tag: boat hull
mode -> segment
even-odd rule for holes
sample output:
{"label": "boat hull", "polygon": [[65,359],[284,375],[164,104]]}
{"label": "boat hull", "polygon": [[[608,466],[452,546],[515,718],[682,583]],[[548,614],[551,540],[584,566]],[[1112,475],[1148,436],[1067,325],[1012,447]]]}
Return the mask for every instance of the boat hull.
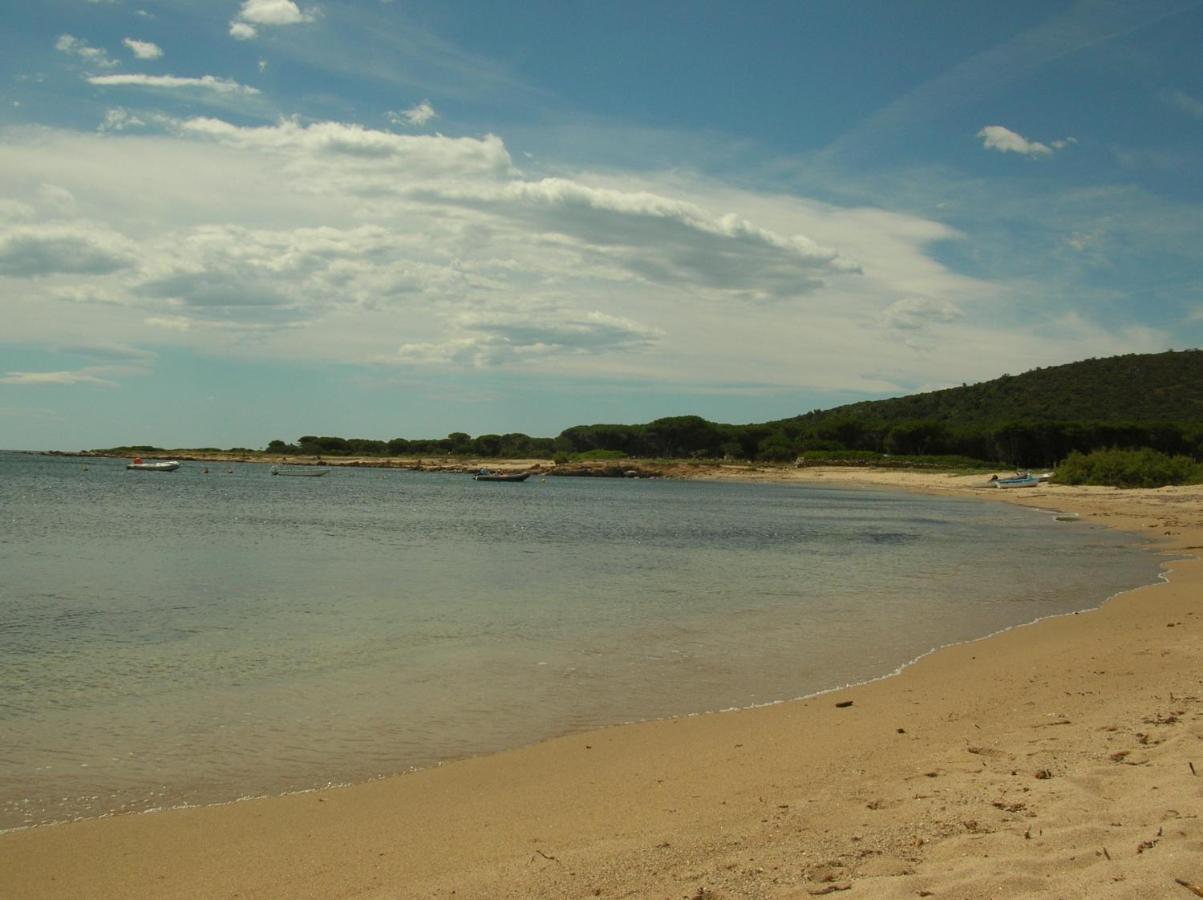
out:
{"label": "boat hull", "polygon": [[1035,476],[1031,476],[1021,479],[1006,479],[995,482],[996,487],[1002,489],[1032,487],[1038,486],[1041,482],[1039,478]]}
{"label": "boat hull", "polygon": [[133,463],[127,464],[127,470],[158,472],[172,472],[177,470],[180,466],[180,462],[170,461],[171,462],[148,463]]}
{"label": "boat hull", "polygon": [[530,473],[516,473],[514,474],[477,474],[473,476],[474,480],[481,481],[506,482],[523,482],[529,478]]}

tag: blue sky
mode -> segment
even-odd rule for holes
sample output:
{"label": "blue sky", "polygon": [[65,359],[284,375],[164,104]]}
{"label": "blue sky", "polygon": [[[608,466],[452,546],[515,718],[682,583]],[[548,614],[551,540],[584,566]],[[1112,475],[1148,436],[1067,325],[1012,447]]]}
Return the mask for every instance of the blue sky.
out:
{"label": "blue sky", "polygon": [[971,382],[1093,356],[1203,345],[1203,64],[1203,0],[961,2],[462,2],[235,0],[7,0],[0,60],[0,447],[79,449],[125,443],[254,447],[308,433],[381,438],[515,431],[552,436],[569,425],[694,413],[722,422],[760,421],[857,400]]}

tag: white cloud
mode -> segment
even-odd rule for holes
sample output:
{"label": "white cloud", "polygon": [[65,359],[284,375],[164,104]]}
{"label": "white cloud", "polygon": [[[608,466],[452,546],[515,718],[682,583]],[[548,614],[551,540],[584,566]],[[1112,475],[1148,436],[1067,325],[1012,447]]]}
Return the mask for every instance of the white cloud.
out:
{"label": "white cloud", "polygon": [[1011,152],[1030,157],[1046,157],[1075,143],[1077,139],[1071,138],[1060,139],[1051,142],[1051,146],[1043,143],[1028,140],[1021,135],[1003,126],[991,125],[981,129],[976,136],[982,139],[984,148],[1006,153]]}
{"label": "white cloud", "polygon": [[32,225],[0,229],[0,277],[32,278],[62,274],[87,275],[103,275],[133,266],[134,253],[128,242],[114,235],[74,226]]}
{"label": "white cloud", "polygon": [[90,46],[84,41],[72,35],[64,33],[56,40],[55,49],[65,54],[79,58],[90,64],[103,68],[111,68],[116,66],[117,62],[109,58],[105,50]]}
{"label": "white cloud", "polygon": [[497,186],[483,185],[465,189],[416,188],[412,196],[449,204],[459,204],[523,222],[546,235],[548,242],[578,253],[595,266],[615,269],[650,283],[707,288],[750,299],[795,298],[815,291],[827,277],[858,272],[858,266],[801,234],[784,234],[763,228],[732,213],[717,215],[691,203],[648,192],[591,187],[567,179],[551,178],[538,181],[513,181]]}
{"label": "white cloud", "polygon": [[60,345],[55,348],[58,352],[68,353],[97,361],[131,365],[148,365],[158,357],[156,353],[121,342],[86,342],[77,344]]}
{"label": "white cloud", "polygon": [[60,385],[91,384],[108,387],[118,387],[117,382],[99,376],[95,367],[73,371],[15,372],[11,371],[0,377],[0,383],[15,385]]}
{"label": "white cloud", "polygon": [[655,345],[664,335],[661,330],[595,310],[584,312],[565,307],[550,306],[530,309],[463,313],[454,319],[459,334],[440,342],[403,344],[392,357],[381,358],[382,362],[411,363],[426,365],[463,365],[480,368],[544,361],[567,355],[589,355],[646,349]]}
{"label": "white cloud", "polygon": [[121,107],[106,109],[105,117],[98,129],[103,132],[121,131],[127,128],[145,127],[145,121]]}
{"label": "white cloud", "polygon": [[400,113],[388,112],[388,119],[394,124],[413,126],[423,126],[439,115],[428,100],[424,100]]}
{"label": "white cloud", "polygon": [[502,140],[489,134],[482,138],[450,138],[439,135],[410,136],[334,122],[318,122],[305,125],[287,119],[273,126],[240,127],[216,118],[193,118],[180,123],[179,129],[187,135],[210,139],[245,151],[281,155],[308,174],[304,188],[340,190],[355,187],[371,192],[394,191],[399,187],[438,177],[477,178],[499,178],[511,172],[514,166]]}
{"label": "white cloud", "polygon": [[257,26],[280,26],[301,24],[314,21],[315,15],[311,12],[303,12],[293,0],[245,0],[237,15],[230,21],[229,34],[237,40],[250,40],[257,36]]}
{"label": "white cloud", "polygon": [[138,40],[127,37],[123,39],[123,43],[133,54],[136,58],[144,60],[152,60],[160,58],[164,55],[162,50],[159,46],[152,42]]}
{"label": "white cloud", "polygon": [[926,350],[936,346],[938,333],[941,326],[947,326],[964,318],[965,314],[955,303],[945,299],[926,297],[908,297],[890,304],[882,313],[880,321],[884,329],[897,335],[907,346],[917,350]]}
{"label": "white cloud", "polygon": [[182,77],[167,75],[123,74],[119,75],[92,76],[87,79],[91,84],[102,86],[128,86],[165,89],[196,88],[224,94],[241,94],[250,95],[259,93],[258,89],[231,80],[208,75],[197,77]]}
{"label": "white cloud", "polygon": [[182,316],[151,316],[143,319],[144,323],[149,326],[179,332],[186,332],[190,330],[192,324],[190,320]]}
{"label": "white cloud", "polygon": [[[1123,348],[1106,331],[1062,328],[1052,338],[1025,316],[1019,325],[998,321],[1023,292],[951,272],[929,250],[966,238],[929,218],[873,208],[845,208],[775,193],[759,194],[687,173],[575,173],[571,177],[531,178],[517,170],[501,138],[401,134],[330,122],[243,127],[214,118],[195,118],[149,133],[95,134],[7,129],[0,132],[0,190],[18,228],[37,229],[36,253],[4,243],[0,258],[9,278],[23,277],[19,291],[6,291],[6,340],[62,344],[64,323],[95,340],[160,346],[185,345],[194,352],[254,359],[532,371],[570,378],[617,378],[694,389],[698,384],[757,385],[776,392],[808,387],[889,392],[900,383],[954,381]],[[56,211],[36,187],[45,183],[70,192],[75,204]],[[934,334],[942,353],[923,353]]]}
{"label": "white cloud", "polygon": [[64,218],[74,216],[77,211],[77,203],[74,194],[69,190],[58,185],[44,183],[38,186],[37,193],[38,206],[45,218]]}
{"label": "white cloud", "polygon": [[294,0],[244,0],[242,7],[238,14],[239,19],[261,25],[284,25],[304,23],[313,21],[313,14],[301,12]]}

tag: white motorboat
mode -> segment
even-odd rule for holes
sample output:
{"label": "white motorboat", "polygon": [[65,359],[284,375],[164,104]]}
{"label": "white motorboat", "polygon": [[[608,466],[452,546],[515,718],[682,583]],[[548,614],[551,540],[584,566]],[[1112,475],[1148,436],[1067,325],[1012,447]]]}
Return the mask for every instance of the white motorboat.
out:
{"label": "white motorboat", "polygon": [[127,464],[127,470],[149,471],[162,472],[172,472],[178,469],[181,464],[177,461],[163,461],[145,462],[139,457],[135,457],[132,463]]}

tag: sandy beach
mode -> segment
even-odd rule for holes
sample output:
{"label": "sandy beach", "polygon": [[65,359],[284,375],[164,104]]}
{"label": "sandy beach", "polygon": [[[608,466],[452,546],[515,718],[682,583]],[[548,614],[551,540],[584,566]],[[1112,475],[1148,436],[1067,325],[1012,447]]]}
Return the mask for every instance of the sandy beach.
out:
{"label": "sandy beach", "polygon": [[[770,470],[729,475],[898,488],[1025,504],[1125,530],[1166,552],[1165,582],[1115,597],[1097,610],[1052,619],[930,654],[893,677],[807,699],[756,709],[613,727],[357,786],[219,806],[87,821],[0,834],[0,897],[370,897],[665,897],[1049,897],[1114,898],[1203,896],[1203,499],[1201,487],[1127,491],[1049,486],[1013,491],[984,490],[984,477],[849,469]],[[1011,565],[983,549],[983,565]]]}

